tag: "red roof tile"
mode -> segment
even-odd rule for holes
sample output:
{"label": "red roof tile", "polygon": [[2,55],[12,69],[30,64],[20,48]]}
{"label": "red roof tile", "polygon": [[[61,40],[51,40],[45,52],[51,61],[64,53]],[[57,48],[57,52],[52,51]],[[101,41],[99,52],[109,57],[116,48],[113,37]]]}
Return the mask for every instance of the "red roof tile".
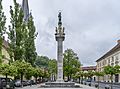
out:
{"label": "red roof tile", "polygon": [[96,66],[89,66],[87,67],[82,67],[82,70],[96,70]]}

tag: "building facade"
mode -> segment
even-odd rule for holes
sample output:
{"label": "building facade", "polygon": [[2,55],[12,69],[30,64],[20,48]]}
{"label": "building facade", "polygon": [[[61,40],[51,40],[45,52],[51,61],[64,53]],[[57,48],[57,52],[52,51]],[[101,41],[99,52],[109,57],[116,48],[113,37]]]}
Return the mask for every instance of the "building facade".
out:
{"label": "building facade", "polygon": [[2,63],[9,63],[10,57],[8,51],[8,46],[9,48],[8,43],[6,40],[3,40],[2,49]]}
{"label": "building facade", "polygon": [[[120,65],[120,40],[118,40],[117,45],[114,47],[100,58],[96,61],[97,63],[97,71],[101,72],[102,71],[103,71],[105,66],[112,65],[110,66]],[[101,76],[100,80],[106,82],[112,82],[110,80],[110,76],[108,75],[106,75],[102,77]],[[115,74],[117,75],[113,76],[113,82],[120,82],[120,75],[119,74]]]}

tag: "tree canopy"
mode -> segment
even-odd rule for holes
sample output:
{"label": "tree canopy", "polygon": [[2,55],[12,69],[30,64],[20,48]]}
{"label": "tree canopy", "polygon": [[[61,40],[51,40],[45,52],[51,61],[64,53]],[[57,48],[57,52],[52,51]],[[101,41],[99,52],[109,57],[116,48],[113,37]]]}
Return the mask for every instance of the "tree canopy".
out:
{"label": "tree canopy", "polygon": [[6,16],[5,16],[3,11],[2,0],[0,0],[0,63],[2,63],[2,49],[3,39],[2,38],[5,33],[6,27],[5,28],[6,20]]}
{"label": "tree canopy", "polygon": [[35,65],[41,68],[48,68],[49,58],[46,56],[37,56],[36,60],[35,61]]}
{"label": "tree canopy", "polygon": [[77,55],[72,49],[69,49],[65,50],[64,54],[63,63],[64,69],[63,67],[64,72],[64,76],[67,76],[68,77],[68,81],[72,76],[73,75],[75,75],[80,69],[81,64]]}

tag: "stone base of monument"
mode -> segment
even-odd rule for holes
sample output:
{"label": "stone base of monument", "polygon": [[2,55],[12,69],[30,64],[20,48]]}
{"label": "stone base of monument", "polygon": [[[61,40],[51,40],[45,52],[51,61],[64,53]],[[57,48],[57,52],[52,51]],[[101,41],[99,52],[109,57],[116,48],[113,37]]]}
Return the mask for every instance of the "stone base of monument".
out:
{"label": "stone base of monument", "polygon": [[47,88],[60,88],[58,87],[63,88],[80,88],[80,85],[77,85],[73,82],[46,82],[46,83],[40,86],[40,87]]}

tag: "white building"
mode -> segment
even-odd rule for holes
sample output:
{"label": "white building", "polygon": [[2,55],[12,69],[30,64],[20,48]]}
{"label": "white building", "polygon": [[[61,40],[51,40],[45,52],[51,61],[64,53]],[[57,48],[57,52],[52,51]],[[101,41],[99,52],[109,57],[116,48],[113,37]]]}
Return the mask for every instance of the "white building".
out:
{"label": "white building", "polygon": [[[97,71],[103,71],[104,70],[104,66],[110,65],[115,66],[116,65],[120,65],[120,40],[118,40],[117,45],[114,47],[100,58],[96,61],[97,63]],[[101,81],[110,82],[110,76],[106,75],[105,76],[100,78]],[[118,74],[116,74],[113,78],[113,82],[120,82],[120,75]]]}

